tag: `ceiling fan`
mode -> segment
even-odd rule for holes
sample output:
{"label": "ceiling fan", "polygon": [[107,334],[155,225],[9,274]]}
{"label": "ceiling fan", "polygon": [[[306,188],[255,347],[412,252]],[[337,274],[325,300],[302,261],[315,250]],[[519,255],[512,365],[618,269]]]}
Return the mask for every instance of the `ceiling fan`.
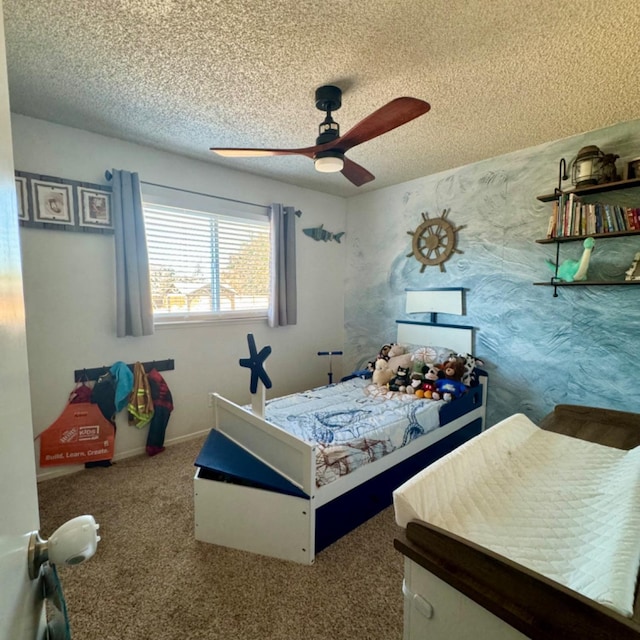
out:
{"label": "ceiling fan", "polygon": [[349,130],[345,135],[340,136],[339,124],[333,120],[332,113],[341,107],[342,91],[338,86],[326,85],[318,88],[315,93],[316,108],[327,113],[325,119],[319,126],[319,133],[314,146],[292,149],[220,148],[216,147],[210,149],[219,155],[227,157],[254,157],[284,155],[302,155],[314,160],[316,170],[323,172],[340,172],[357,187],[374,180],[375,176],[363,167],[347,158],[345,154],[348,150],[406,123],[429,111],[430,104],[420,99],[409,97],[400,97],[393,100],[366,117]]}

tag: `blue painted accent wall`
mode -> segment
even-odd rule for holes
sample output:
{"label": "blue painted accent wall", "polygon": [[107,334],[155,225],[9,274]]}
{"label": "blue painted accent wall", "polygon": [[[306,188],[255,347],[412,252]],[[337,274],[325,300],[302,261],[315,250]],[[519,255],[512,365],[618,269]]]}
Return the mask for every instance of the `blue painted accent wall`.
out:
{"label": "blue painted accent wall", "polygon": [[[628,159],[640,156],[640,120],[549,143],[351,198],[347,216],[348,261],[345,308],[345,369],[373,357],[381,345],[395,338],[395,319],[408,318],[404,310],[405,287],[465,287],[467,316],[438,315],[438,322],[476,326],[475,355],[485,360],[490,377],[488,420],[489,425],[520,411],[536,422],[561,402],[640,412],[637,375],[640,358],[640,286],[596,286],[559,288],[559,297],[553,298],[553,288],[531,284],[549,279],[552,274],[544,258],[555,259],[555,246],[534,243],[545,236],[552,205],[538,201],[535,196],[552,192],[558,182],[558,162],[563,157],[569,162],[580,148],[591,143],[621,156],[617,163],[620,172]],[[464,253],[452,255],[445,264],[446,272],[430,266],[420,273],[421,263],[407,255],[411,250],[410,234],[422,222],[421,211],[435,217],[450,208],[448,219],[454,226],[466,225],[457,233],[457,248]],[[589,279],[622,279],[640,246],[640,236],[597,240],[589,268]],[[640,206],[640,188],[624,194],[600,194],[598,200]],[[562,244],[560,259],[578,259],[583,251],[581,242]],[[428,313],[411,319],[429,319]]]}

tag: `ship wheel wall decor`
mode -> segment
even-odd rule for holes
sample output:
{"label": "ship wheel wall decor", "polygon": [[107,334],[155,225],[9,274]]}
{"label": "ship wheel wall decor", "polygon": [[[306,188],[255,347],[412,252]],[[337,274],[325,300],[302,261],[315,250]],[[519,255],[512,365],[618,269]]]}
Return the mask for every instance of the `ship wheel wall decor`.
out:
{"label": "ship wheel wall decor", "polygon": [[450,210],[445,209],[439,218],[429,218],[427,213],[422,213],[423,222],[415,230],[406,232],[412,236],[412,251],[406,257],[415,257],[422,265],[420,273],[424,272],[427,266],[439,266],[441,272],[446,272],[444,262],[454,253],[464,253],[456,248],[456,233],[466,225],[455,227],[446,219]]}

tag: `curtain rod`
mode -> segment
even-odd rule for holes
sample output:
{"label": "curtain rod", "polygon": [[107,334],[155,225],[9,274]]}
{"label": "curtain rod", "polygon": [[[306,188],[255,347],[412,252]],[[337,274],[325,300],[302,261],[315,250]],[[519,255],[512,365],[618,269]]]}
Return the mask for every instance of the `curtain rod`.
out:
{"label": "curtain rod", "polygon": [[[265,209],[270,209],[270,205],[266,205],[230,198],[215,195],[196,191],[149,182],[140,180],[141,184],[187,193],[211,198],[218,199]],[[111,172],[107,170],[105,173],[105,177],[109,182],[112,178]]]}
{"label": "curtain rod", "polygon": [[230,198],[215,195],[186,189],[168,186],[145,181],[141,181],[141,183],[146,185],[188,193],[232,202],[266,209],[270,209],[270,205],[266,205]]}

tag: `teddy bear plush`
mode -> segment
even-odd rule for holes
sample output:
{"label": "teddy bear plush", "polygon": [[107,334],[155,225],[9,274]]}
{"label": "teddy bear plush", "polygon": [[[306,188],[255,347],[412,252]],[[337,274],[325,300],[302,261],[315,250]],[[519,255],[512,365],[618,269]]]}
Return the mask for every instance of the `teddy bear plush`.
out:
{"label": "teddy bear plush", "polygon": [[375,361],[369,361],[367,364],[367,370],[371,371],[375,371],[377,361],[381,359],[387,362],[388,366],[394,374],[398,369],[398,367],[404,367],[409,368],[411,365],[411,353],[405,353],[405,349],[403,346],[396,343],[389,343],[384,345],[383,345]]}
{"label": "teddy bear plush", "polygon": [[387,361],[380,357],[375,364],[375,368],[373,372],[372,381],[374,385],[381,386],[385,386],[395,375],[394,371],[389,368],[387,364]]}
{"label": "teddy bear plush", "polygon": [[405,348],[401,345],[393,343],[388,353],[389,357],[387,362],[389,367],[394,371],[398,371],[399,367],[410,369],[411,365],[411,353],[405,353]]}
{"label": "teddy bear plush", "polygon": [[464,362],[456,356],[452,354],[446,361],[439,366],[444,375],[444,378],[448,380],[452,380],[461,382],[465,372]]}

